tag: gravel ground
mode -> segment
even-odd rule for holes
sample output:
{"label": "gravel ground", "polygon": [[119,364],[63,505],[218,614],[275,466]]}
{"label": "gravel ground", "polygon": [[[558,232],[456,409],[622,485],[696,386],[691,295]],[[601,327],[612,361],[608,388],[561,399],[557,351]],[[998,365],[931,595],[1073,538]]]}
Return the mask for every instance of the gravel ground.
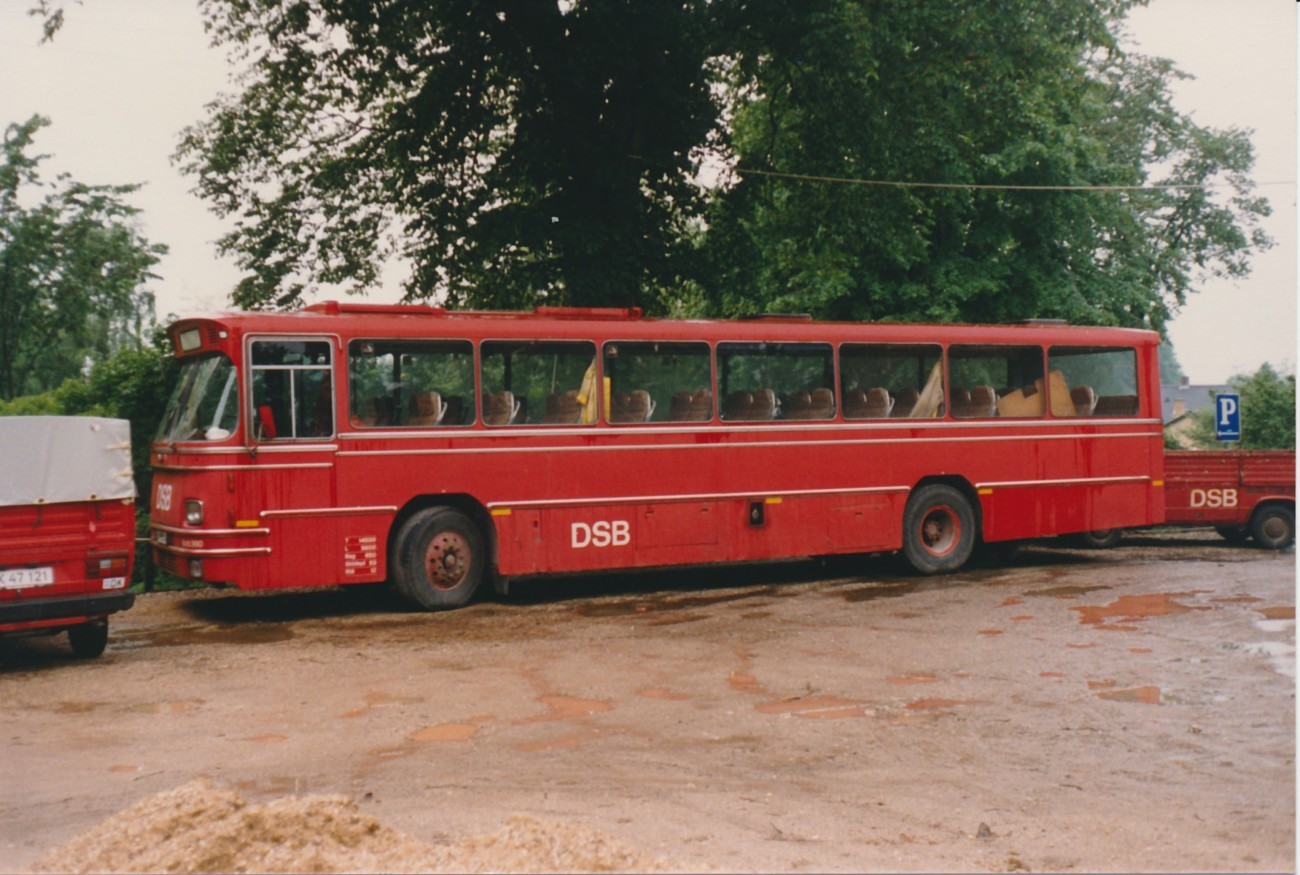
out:
{"label": "gravel ground", "polygon": [[561,579],[522,584],[511,597],[441,614],[410,613],[379,588],[249,594],[217,590],[144,596],[115,620],[107,654],[89,663],[71,659],[64,636],[9,643],[0,660],[7,766],[0,787],[0,869],[192,871],[552,870],[895,871],[1283,871],[1295,869],[1295,554],[1230,547],[1206,530],[1166,536],[1134,536],[1111,552],[1029,547],[1007,565],[938,578],[912,577],[891,557]]}

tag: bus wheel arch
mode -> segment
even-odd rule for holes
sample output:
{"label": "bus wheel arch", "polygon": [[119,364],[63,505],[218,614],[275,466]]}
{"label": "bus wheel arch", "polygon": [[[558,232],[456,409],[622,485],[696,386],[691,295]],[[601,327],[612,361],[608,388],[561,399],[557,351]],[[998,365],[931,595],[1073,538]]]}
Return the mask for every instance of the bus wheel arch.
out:
{"label": "bus wheel arch", "polygon": [[426,496],[408,503],[396,517],[388,538],[388,578],[399,594],[423,608],[431,610],[458,607],[470,602],[484,580],[494,577],[496,542],[489,516],[480,504],[464,496]]}
{"label": "bus wheel arch", "polygon": [[980,539],[981,518],[977,496],[970,484],[959,478],[928,478],[919,482],[910,493],[903,514],[903,553],[914,569],[923,574],[943,573],[957,570],[967,562]]}
{"label": "bus wheel arch", "polygon": [[1268,549],[1281,550],[1291,546],[1295,540],[1295,517],[1294,506],[1283,502],[1266,502],[1257,507],[1252,513],[1249,526],[1251,534],[1258,545]]}

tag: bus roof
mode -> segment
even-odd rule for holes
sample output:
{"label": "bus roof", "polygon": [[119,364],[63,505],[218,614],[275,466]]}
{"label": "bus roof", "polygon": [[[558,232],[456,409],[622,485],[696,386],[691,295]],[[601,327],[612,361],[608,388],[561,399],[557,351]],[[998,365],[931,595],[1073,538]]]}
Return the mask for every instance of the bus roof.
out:
{"label": "bus roof", "polygon": [[[899,343],[971,343],[1058,342],[1076,344],[1153,344],[1159,341],[1156,332],[1144,329],[1068,325],[1062,321],[1031,319],[1005,324],[816,321],[803,314],[764,314],[754,317],[725,320],[645,317],[640,308],[587,308],[540,306],[531,311],[454,310],[432,305],[356,303],[325,301],[291,312],[232,311],[183,317],[172,324],[173,335],[190,326],[205,324],[238,334],[310,334],[317,333],[403,337],[428,336],[432,324],[458,328],[471,336],[510,338],[538,336],[538,325],[547,325],[546,337],[557,339],[583,338],[590,335],[612,339],[755,341],[835,341],[866,340]],[[177,345],[182,353],[197,348]]]}

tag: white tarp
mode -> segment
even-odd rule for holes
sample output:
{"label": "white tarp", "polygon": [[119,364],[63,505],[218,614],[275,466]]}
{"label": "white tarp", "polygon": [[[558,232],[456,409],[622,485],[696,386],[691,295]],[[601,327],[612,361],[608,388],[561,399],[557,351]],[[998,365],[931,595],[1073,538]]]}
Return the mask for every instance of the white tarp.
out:
{"label": "white tarp", "polygon": [[0,416],[0,506],[134,498],[135,490],[132,469],[130,425],[126,420],[95,417],[65,416]]}

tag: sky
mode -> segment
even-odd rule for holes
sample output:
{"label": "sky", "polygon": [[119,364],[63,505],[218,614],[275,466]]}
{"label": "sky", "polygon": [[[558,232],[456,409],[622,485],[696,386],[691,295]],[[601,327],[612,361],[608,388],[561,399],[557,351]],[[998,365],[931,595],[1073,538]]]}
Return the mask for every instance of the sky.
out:
{"label": "sky", "polygon": [[[47,177],[62,171],[87,184],[145,183],[129,201],[142,210],[143,233],[150,241],[169,245],[170,252],[155,269],[161,278],[153,283],[160,318],[229,307],[229,293],[241,275],[231,259],[218,257],[215,243],[226,227],[191,190],[194,182],[180,174],[171,161],[181,129],[203,118],[205,105],[221,92],[231,90],[224,51],[209,47],[196,4],[179,0],[87,0],[81,5],[67,2],[67,22],[53,42],[41,46],[39,21],[24,14],[36,0],[0,0],[0,125],[24,121],[39,112],[53,122],[38,135],[36,150],[51,157],[42,165]],[[1274,210],[1264,226],[1277,245],[1254,258],[1250,277],[1202,282],[1168,329],[1183,371],[1194,384],[1218,384],[1267,362],[1284,371],[1295,371],[1297,356],[1297,232],[1296,221],[1297,5],[1290,0],[1154,0],[1129,16],[1127,44],[1143,52],[1169,58],[1195,78],[1175,84],[1175,105],[1202,126],[1252,128],[1257,160],[1254,176]],[[397,300],[399,277],[374,300]]]}

